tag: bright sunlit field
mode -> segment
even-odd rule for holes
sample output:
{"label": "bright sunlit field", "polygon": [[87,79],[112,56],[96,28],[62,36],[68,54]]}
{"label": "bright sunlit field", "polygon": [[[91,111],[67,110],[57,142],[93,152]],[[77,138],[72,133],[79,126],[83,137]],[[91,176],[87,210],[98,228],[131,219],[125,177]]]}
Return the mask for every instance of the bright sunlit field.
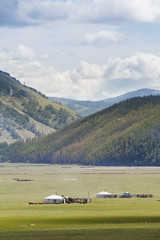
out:
{"label": "bright sunlit field", "polygon": [[[95,167],[71,166],[39,165],[19,164],[0,164],[0,239],[19,239],[38,240],[60,239],[128,239],[128,233],[131,239],[160,239],[160,168],[133,168],[122,167],[118,168],[114,167]],[[54,194],[76,197],[88,197],[92,198],[92,203],[86,204],[29,205],[28,201],[42,202],[45,197]],[[111,199],[95,199],[96,193],[104,190],[116,194],[121,194],[127,191],[131,193],[151,193],[155,196],[152,198]],[[16,181],[15,178],[24,179],[29,179],[33,181]]]}

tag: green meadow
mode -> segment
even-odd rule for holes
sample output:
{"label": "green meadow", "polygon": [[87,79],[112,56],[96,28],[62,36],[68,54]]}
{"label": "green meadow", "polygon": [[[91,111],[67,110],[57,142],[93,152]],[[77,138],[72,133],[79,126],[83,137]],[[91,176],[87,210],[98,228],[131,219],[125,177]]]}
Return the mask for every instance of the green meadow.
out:
{"label": "green meadow", "polygon": [[[136,240],[141,239],[160,239],[160,169],[152,167],[96,167],[70,166],[44,165],[18,164],[1,164],[0,165],[0,240],[13,240],[22,239],[26,240],[71,239],[99,239],[132,239]],[[39,205],[28,205],[29,201],[42,202],[45,197],[54,194],[76,197],[88,197],[92,198],[92,203],[86,204],[69,204],[47,205],[43,204]],[[154,197],[152,198],[111,199],[95,199],[96,193],[104,190],[116,194],[121,194],[127,191],[138,194],[152,193]],[[24,179],[28,179],[32,181],[16,181],[15,178]]]}

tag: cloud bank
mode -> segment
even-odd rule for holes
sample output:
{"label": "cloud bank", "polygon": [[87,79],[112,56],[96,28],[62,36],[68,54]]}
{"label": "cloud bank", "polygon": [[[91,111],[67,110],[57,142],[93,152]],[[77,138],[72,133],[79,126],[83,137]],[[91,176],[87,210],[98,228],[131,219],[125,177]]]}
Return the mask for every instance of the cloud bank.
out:
{"label": "cloud bank", "polygon": [[33,25],[38,25],[43,24],[47,22],[55,21],[61,19],[65,19],[69,17],[68,12],[68,3],[66,2],[61,1],[43,0],[6,0],[1,2],[0,11],[0,25],[2,26],[15,27],[21,27]]}
{"label": "cloud bank", "polygon": [[125,58],[113,57],[106,59],[106,63],[102,64],[94,64],[83,61],[76,68],[60,72],[55,71],[53,67],[45,65],[37,59],[36,54],[29,46],[22,45],[12,52],[6,52],[1,49],[0,52],[0,69],[9,72],[11,76],[15,77],[23,83],[29,86],[33,87],[49,96],[54,96],[86,100],[99,100],[119,95],[124,93],[130,91],[142,88],[151,88],[160,89],[160,57],[147,53],[136,53],[129,57]]}
{"label": "cloud bank", "polygon": [[149,22],[151,23],[156,22],[160,22],[160,2],[157,0],[136,0],[132,1],[124,0],[73,0],[65,0],[67,1],[59,0],[7,0],[1,1],[0,12],[0,25],[3,26],[14,27],[18,27],[41,24],[49,23],[59,20],[65,20],[81,22],[103,23],[108,24],[121,24],[125,22]]}

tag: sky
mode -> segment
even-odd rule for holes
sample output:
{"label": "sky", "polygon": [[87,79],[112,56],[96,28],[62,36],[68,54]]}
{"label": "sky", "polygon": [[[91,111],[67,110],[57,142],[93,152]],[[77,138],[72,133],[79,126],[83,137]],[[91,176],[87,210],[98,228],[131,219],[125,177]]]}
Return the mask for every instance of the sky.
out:
{"label": "sky", "polygon": [[39,91],[49,96],[77,99],[80,100],[100,100],[120,95],[132,91],[144,88],[160,89],[160,0],[2,0],[0,6],[0,70],[7,72],[18,80],[23,84],[35,88]]}

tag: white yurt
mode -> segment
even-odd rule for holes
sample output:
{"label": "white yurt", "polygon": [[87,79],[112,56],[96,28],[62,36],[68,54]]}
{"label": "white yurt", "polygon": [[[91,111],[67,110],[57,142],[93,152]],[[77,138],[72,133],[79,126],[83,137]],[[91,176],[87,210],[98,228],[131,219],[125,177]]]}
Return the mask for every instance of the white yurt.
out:
{"label": "white yurt", "polygon": [[110,194],[111,196],[111,193],[103,191],[101,192],[100,192],[96,194],[96,198],[105,198],[109,196]]}
{"label": "white yurt", "polygon": [[50,196],[49,196],[45,198],[44,197],[44,202],[45,204],[54,203],[65,203],[65,201],[64,197],[56,195],[52,195]]}

